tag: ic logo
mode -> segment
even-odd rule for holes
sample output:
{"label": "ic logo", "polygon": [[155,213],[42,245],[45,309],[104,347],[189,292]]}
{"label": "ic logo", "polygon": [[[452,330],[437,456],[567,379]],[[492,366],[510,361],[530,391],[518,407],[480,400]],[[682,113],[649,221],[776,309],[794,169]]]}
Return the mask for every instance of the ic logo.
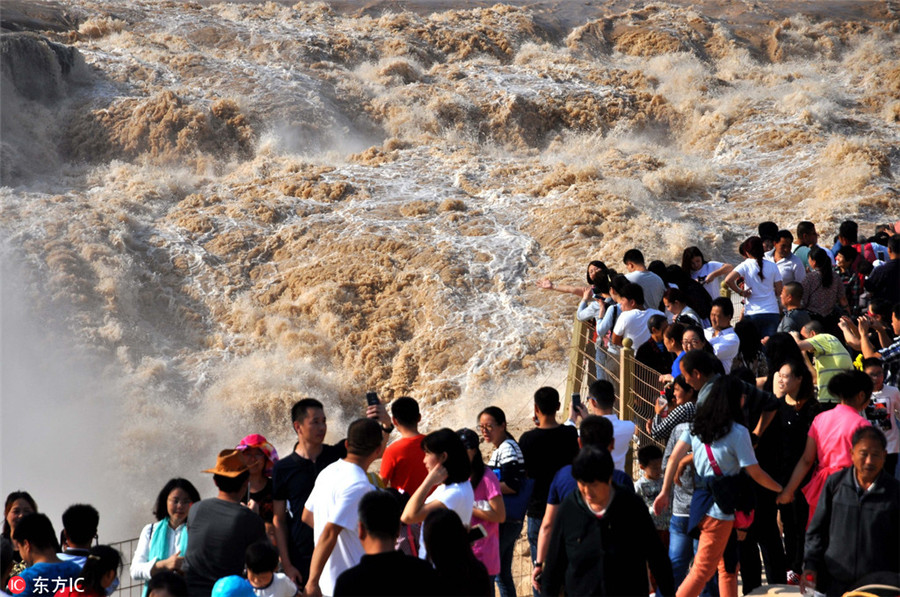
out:
{"label": "ic logo", "polygon": [[12,594],[20,594],[24,592],[26,588],[26,581],[20,576],[14,576],[9,579],[8,584],[8,588]]}

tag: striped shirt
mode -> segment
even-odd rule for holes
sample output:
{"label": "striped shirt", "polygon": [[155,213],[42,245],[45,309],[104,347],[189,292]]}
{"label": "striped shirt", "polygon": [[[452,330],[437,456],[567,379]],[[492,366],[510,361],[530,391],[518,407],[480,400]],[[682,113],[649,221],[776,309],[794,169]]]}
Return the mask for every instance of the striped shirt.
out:
{"label": "striped shirt", "polygon": [[696,404],[692,401],[678,406],[674,409],[665,417],[654,415],[651,431],[651,436],[655,439],[661,441],[667,441],[673,429],[681,423],[689,422],[693,420],[696,410]]}

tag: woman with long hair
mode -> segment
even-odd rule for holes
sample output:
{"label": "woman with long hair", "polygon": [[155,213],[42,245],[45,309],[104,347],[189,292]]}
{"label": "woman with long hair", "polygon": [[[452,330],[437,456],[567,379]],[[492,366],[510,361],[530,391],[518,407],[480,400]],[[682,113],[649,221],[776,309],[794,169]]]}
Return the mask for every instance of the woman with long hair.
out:
{"label": "woman with long hair", "polygon": [[26,566],[11,540],[12,534],[20,520],[28,514],[34,513],[38,512],[37,504],[31,495],[25,491],[16,491],[9,493],[5,501],[4,516],[2,534],[3,539],[10,542],[13,546],[13,566],[11,571],[11,575],[15,575],[24,570]]}
{"label": "woman with long hair", "polygon": [[[775,472],[775,479],[784,485],[788,484],[794,468],[804,453],[809,430],[815,417],[820,411],[820,406],[815,397],[815,385],[810,372],[802,361],[791,360],[784,363],[775,374],[774,392],[780,401],[778,412],[771,426],[779,438],[780,450],[778,454],[778,468]],[[808,505],[802,492],[796,490],[793,502],[777,506],[782,520],[787,571],[787,581],[791,584],[799,584],[799,574],[803,568],[803,556],[805,528],[809,513]]]}
{"label": "woman with long hair", "polygon": [[433,587],[446,595],[485,596],[494,595],[487,571],[482,563],[476,558],[470,545],[467,531],[458,514],[451,510],[439,509],[428,513],[423,526],[423,538],[429,561],[433,564],[439,579],[439,587]]}
{"label": "woman with long hair", "polygon": [[[130,567],[130,574],[133,580],[139,581],[149,581],[155,573],[165,570],[181,572],[188,541],[186,521],[190,507],[201,499],[199,493],[190,481],[182,478],[173,478],[166,483],[157,496],[153,512],[157,522],[146,525],[141,532]],[[147,597],[147,586],[146,582],[142,594]]]}
{"label": "woman with long hair", "polygon": [[507,420],[503,410],[495,406],[489,406],[478,414],[478,427],[484,440],[492,444],[495,448],[488,460],[487,466],[497,472],[506,511],[506,519],[499,527],[500,573],[495,580],[501,597],[515,597],[516,590],[512,575],[512,564],[515,543],[521,533],[525,516],[525,511],[530,493],[525,472],[524,457],[520,447],[513,437],[507,430]]}
{"label": "woman with long hair", "polygon": [[803,306],[809,311],[810,317],[823,323],[830,334],[835,332],[839,318],[836,308],[838,305],[847,310],[848,304],[843,283],[834,270],[829,256],[823,249],[816,247],[810,251],[808,258],[809,270],[806,277],[801,284],[803,288]]}
{"label": "woman with long hair", "polygon": [[701,326],[702,320],[698,313],[690,307],[688,297],[679,288],[668,288],[663,296],[663,302],[666,310],[670,315],[670,322],[675,322],[690,325]]}
{"label": "woman with long hair", "polygon": [[795,466],[787,484],[776,500],[778,504],[788,504],[794,499],[794,495],[816,462],[816,467],[809,481],[802,490],[809,506],[808,522],[814,515],[818,500],[828,476],[851,465],[851,438],[856,429],[871,424],[860,413],[870,401],[874,386],[870,377],[861,371],[853,369],[836,375],[828,381],[828,390],[831,395],[840,398],[840,403],[830,410],[817,414],[810,426],[803,454]]}
{"label": "woman with long hair", "polygon": [[785,362],[791,361],[804,362],[805,360],[802,352],[798,346],[796,341],[789,333],[783,332],[779,332],[769,337],[765,345],[768,365],[768,373],[767,378],[762,387],[765,390],[770,392],[774,391],[774,376],[778,372]]}
{"label": "woman with long hair", "polygon": [[[742,469],[757,483],[773,491],[781,491],[782,487],[763,470],[757,462],[749,432],[743,424],[741,402],[743,391],[741,382],[735,377],[724,375],[714,381],[709,398],[698,405],[690,432],[685,432],[675,445],[670,459],[677,463],[691,450],[697,481],[692,498],[688,530],[700,528],[699,544],[692,568],[677,592],[677,597],[696,597],[718,569],[720,597],[737,597],[737,572],[727,570],[723,558],[726,546],[734,525],[738,478]],[[676,471],[675,467],[669,466],[666,471],[663,488],[653,505],[655,512],[660,513],[668,506]]]}
{"label": "woman with long hair", "polygon": [[608,281],[609,277],[609,270],[603,262],[598,260],[594,260],[588,263],[586,275],[587,286],[582,286],[555,284],[547,278],[542,279],[537,282],[537,287],[547,290],[551,290],[564,293],[573,294],[580,297],[583,296],[584,292],[604,280]]}
{"label": "woman with long hair", "polygon": [[[442,428],[427,435],[422,439],[421,446],[425,454],[424,461],[428,473],[426,477],[407,502],[400,519],[407,525],[423,522],[431,511],[441,509],[447,509],[455,511],[466,526],[470,523],[474,504],[474,492],[469,482],[471,463],[462,442],[455,432],[448,428]],[[426,548],[421,548],[419,554],[420,559],[426,559]],[[420,546],[424,545],[420,536]]]}
{"label": "woman with long hair", "polygon": [[472,513],[472,526],[481,525],[487,535],[471,543],[473,554],[486,566],[492,586],[495,577],[500,571],[499,536],[499,525],[505,521],[506,513],[499,482],[493,471],[485,466],[479,448],[479,436],[468,427],[456,431],[465,447],[472,465],[470,477],[470,483],[473,488],[475,501]]}
{"label": "woman with long hair", "polygon": [[92,548],[86,560],[82,571],[80,587],[71,586],[56,592],[55,597],[105,597],[117,586],[116,582],[121,564],[121,554],[115,548],[105,545],[97,545]]}
{"label": "woman with long hair", "polygon": [[755,379],[753,383],[768,377],[768,362],[764,352],[760,334],[755,325],[745,320],[740,320],[734,326],[734,332],[740,340],[738,351],[733,367],[744,367],[752,372]]}
{"label": "woman with long hair", "polygon": [[[744,318],[756,326],[761,337],[768,337],[776,332],[780,318],[780,310],[778,299],[782,289],[782,281],[780,272],[774,262],[764,259],[764,251],[762,240],[757,236],[751,236],[740,245],[739,252],[746,259],[726,276],[724,282],[733,292],[745,299]],[[743,279],[743,287],[738,285],[740,279]]]}
{"label": "woman with long hair", "polygon": [[729,264],[713,261],[707,261],[700,249],[696,246],[692,246],[687,248],[683,251],[681,268],[686,272],[689,272],[692,279],[703,285],[706,290],[712,299],[720,297],[719,286],[715,279],[728,275],[732,271],[733,267]]}

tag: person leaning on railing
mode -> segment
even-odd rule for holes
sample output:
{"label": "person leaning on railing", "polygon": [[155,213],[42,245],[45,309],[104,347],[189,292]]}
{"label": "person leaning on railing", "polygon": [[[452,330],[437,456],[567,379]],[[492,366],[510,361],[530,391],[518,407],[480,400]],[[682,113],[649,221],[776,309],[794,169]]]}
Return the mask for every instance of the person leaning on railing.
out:
{"label": "person leaning on railing", "polygon": [[679,424],[693,420],[696,409],[696,391],[688,384],[683,376],[681,374],[673,380],[672,387],[676,407],[663,416],[663,411],[668,407],[657,402],[654,406],[655,413],[653,417],[647,421],[646,426],[647,433],[654,439],[663,442],[667,442],[671,431]]}
{"label": "person leaning on railing", "polygon": [[548,278],[544,278],[535,282],[538,287],[545,290],[551,290],[564,293],[572,294],[580,297],[584,294],[585,290],[589,290],[601,280],[608,279],[608,268],[602,261],[594,260],[589,263],[586,276],[587,286],[582,286],[558,284],[554,283]]}

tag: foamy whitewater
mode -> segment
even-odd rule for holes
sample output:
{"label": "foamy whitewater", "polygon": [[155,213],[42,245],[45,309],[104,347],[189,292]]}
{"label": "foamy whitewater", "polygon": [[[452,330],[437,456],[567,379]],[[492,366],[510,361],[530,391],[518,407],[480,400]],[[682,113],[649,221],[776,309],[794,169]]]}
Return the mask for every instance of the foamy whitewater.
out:
{"label": "foamy whitewater", "polygon": [[427,428],[473,426],[479,408],[496,402],[524,426],[530,415],[530,396],[539,384],[563,388],[575,299],[535,288],[536,279],[581,283],[588,260],[600,258],[617,268],[626,248],[642,247],[647,258],[678,262],[684,246],[699,245],[710,256],[736,260],[736,245],[766,219],[792,229],[803,219],[816,221],[826,243],[847,216],[860,221],[862,233],[898,215],[900,144],[900,39],[896,6],[889,2],[815,3],[818,13],[797,14],[810,3],[701,3],[701,7],[625,2],[525,6],[421,3],[409,10],[316,3],[259,4],[86,0],[66,8],[62,27],[2,36],[2,147],[2,493],[27,488],[56,522],[65,505],[84,500],[100,507],[104,541],[136,536],[160,487],[172,476],[186,476],[209,497],[213,484],[200,471],[247,433],[263,433],[286,455],[293,445],[287,411],[296,399],[309,395],[325,401],[334,441],[362,410],[364,391],[375,388],[384,399],[410,394],[424,404]]}

